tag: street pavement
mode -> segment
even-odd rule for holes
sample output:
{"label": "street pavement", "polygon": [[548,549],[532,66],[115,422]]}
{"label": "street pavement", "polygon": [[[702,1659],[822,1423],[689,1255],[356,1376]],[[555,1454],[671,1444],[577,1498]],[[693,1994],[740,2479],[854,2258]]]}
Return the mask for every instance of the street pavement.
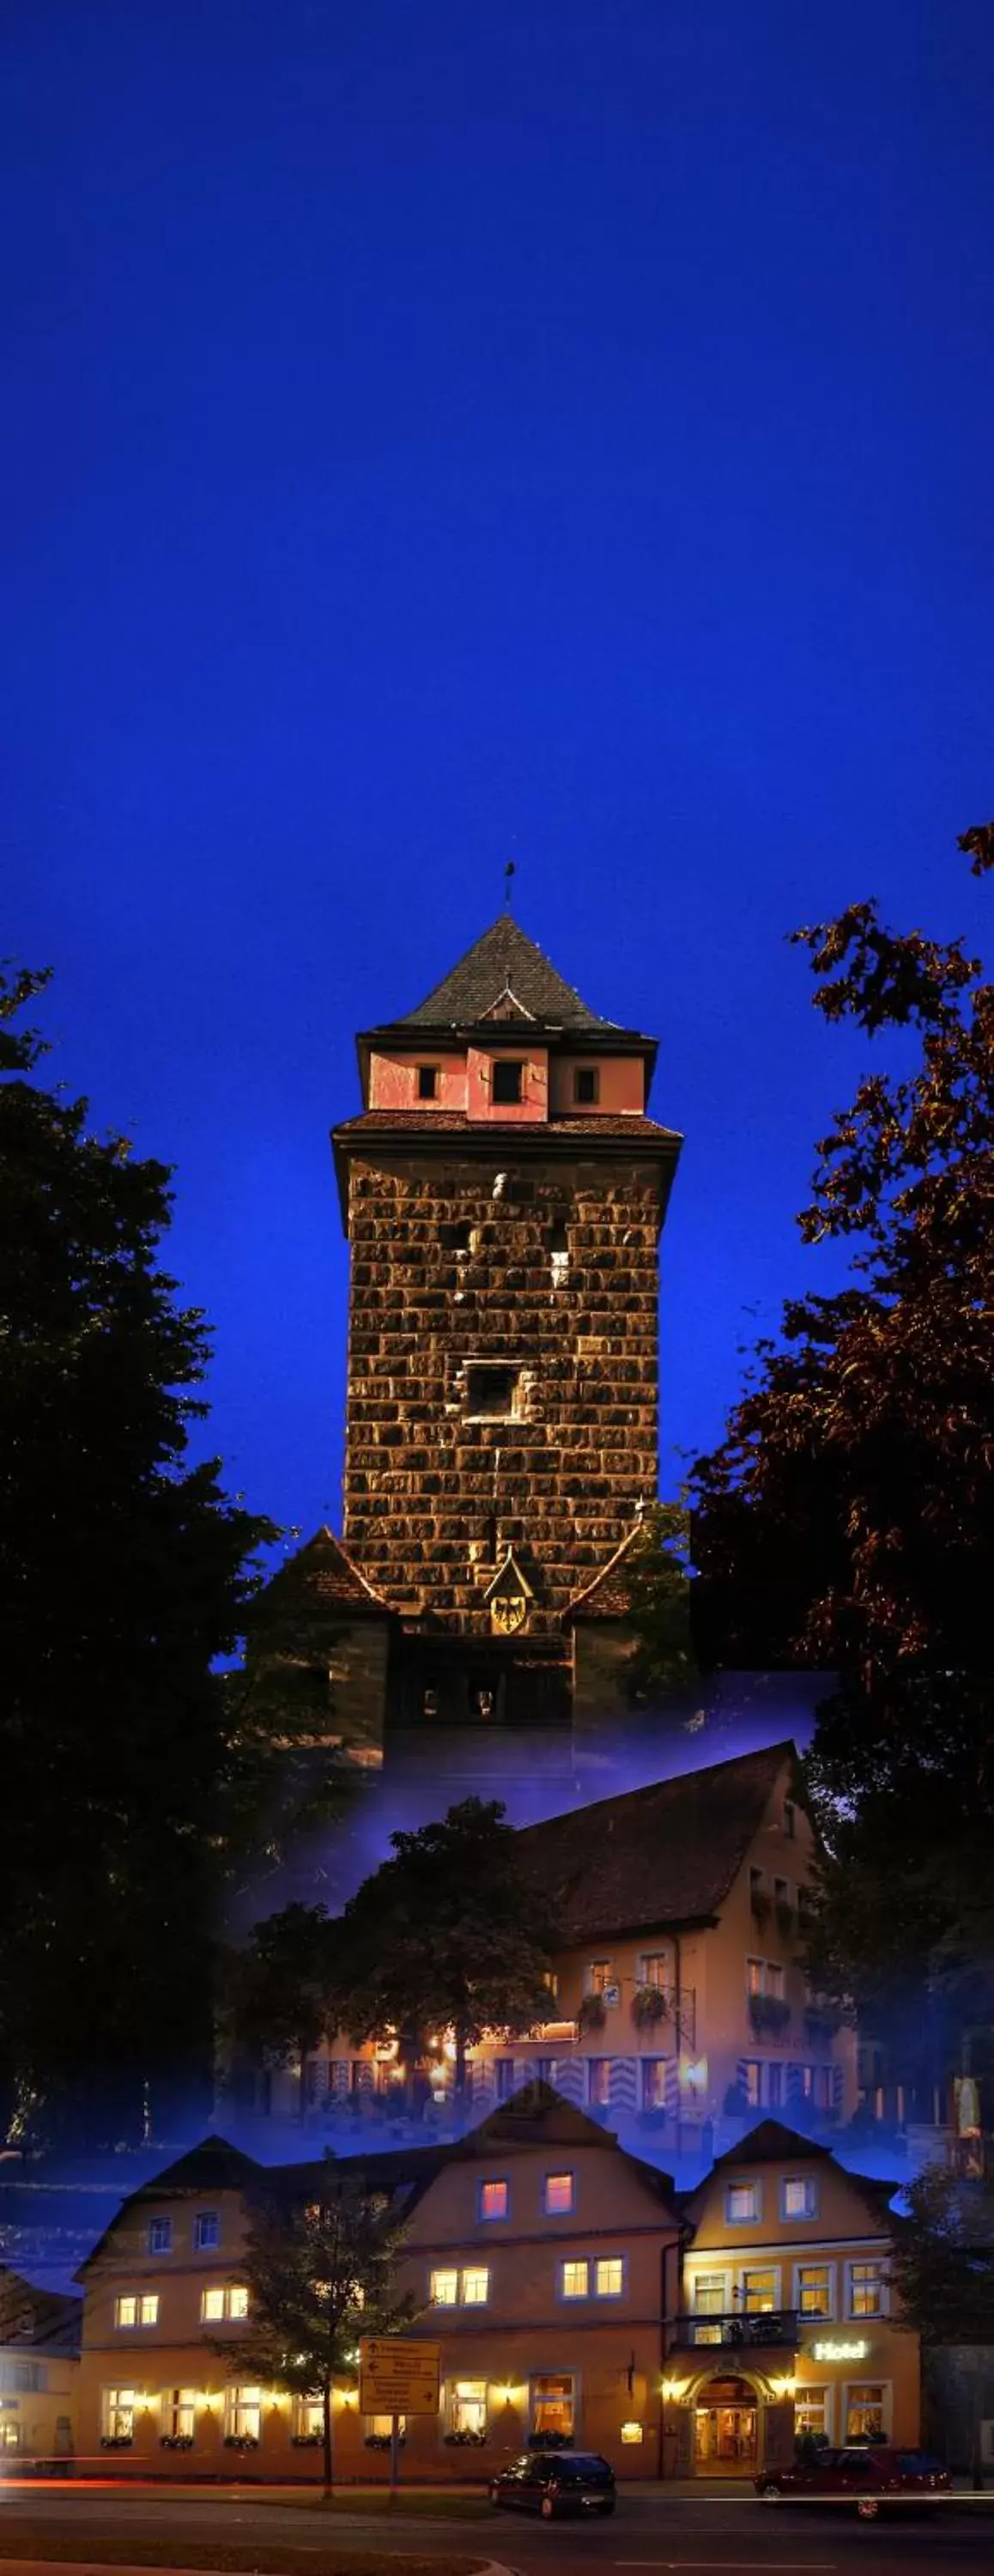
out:
{"label": "street pavement", "polygon": [[444,2516],[422,2495],[411,2513],[370,2510],[360,2496],[330,2513],[311,2497],[267,2502],[239,2488],[180,2497],[157,2488],[140,2494],[69,2487],[26,2490],[4,2482],[0,2489],[0,2576],[15,2553],[18,2530],[30,2526],[34,2552],[46,2532],[93,2536],[92,2567],[98,2567],[101,2533],[134,2543],[134,2567],[141,2568],[141,2539],[202,2545],[202,2566],[211,2569],[211,2542],[313,2551],[318,2564],[330,2545],[381,2552],[386,2569],[393,2554],[470,2556],[496,2560],[520,2576],[538,2576],[551,2564],[557,2576],[658,2576],[679,2570],[697,2576],[846,2576],[857,2568],[872,2576],[965,2576],[994,2567],[994,2494],[976,2501],[965,2495],[905,2517],[860,2524],[843,2507],[766,2507],[748,2493],[622,2492],[615,2517],[601,2522],[545,2524],[507,2511]]}

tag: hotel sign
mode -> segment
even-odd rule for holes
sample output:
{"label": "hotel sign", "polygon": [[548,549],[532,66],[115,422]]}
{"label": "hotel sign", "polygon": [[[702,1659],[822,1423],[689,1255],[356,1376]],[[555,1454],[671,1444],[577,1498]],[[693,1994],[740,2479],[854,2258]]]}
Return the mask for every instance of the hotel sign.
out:
{"label": "hotel sign", "polygon": [[817,2340],[811,2347],[813,2360],[820,2362],[849,2361],[864,2361],[869,2357],[870,2345],[865,2339],[842,2340]]}

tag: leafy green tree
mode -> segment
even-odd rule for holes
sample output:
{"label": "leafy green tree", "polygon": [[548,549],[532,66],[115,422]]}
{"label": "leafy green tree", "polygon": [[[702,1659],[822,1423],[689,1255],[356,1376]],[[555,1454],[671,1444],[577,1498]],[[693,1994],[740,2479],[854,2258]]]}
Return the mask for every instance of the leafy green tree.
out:
{"label": "leafy green tree", "polygon": [[503,1804],[471,1798],[449,1809],[444,1821],[390,1836],[393,1854],[363,1885],[343,1911],[338,1966],[328,2012],[359,2041],[398,2034],[408,2062],[422,2063],[430,2031],[450,2031],[455,2043],[455,2098],[465,2094],[467,2049],[493,2027],[521,2033],[548,2016],[554,1925],[547,1898],[523,1878],[514,1830],[506,1824]]}
{"label": "leafy green tree", "polygon": [[249,2324],[237,2341],[213,2342],[233,2375],[321,2402],[325,2493],[333,2492],[333,2392],[337,2378],[353,2374],[361,2336],[400,2334],[417,2315],[411,2295],[395,2296],[394,2276],[405,2233],[399,2204],[352,2174],[340,2173],[330,2156],[306,2206],[284,2191],[259,2200],[238,2271],[249,2291]]}
{"label": "leafy green tree", "polygon": [[[921,2027],[920,1992],[928,1988],[946,2056],[970,2023],[994,2020],[994,1921],[988,1859],[994,1822],[994,1672],[988,1608],[994,1568],[994,989],[960,944],[886,929],[871,901],[794,935],[811,957],[817,1009],[831,1025],[849,1021],[871,1042],[896,1047],[896,1060],[868,1072],[820,1145],[812,1202],[798,1220],[807,1244],[833,1243],[851,1251],[850,1280],[832,1295],[813,1292],[786,1305],[780,1338],[760,1344],[753,1373],[716,1454],[699,1462],[692,1479],[697,1634],[706,1659],[736,1666],[807,1665],[838,1676],[836,1692],[820,1712],[808,1773],[826,1840],[822,1910],[813,1950],[820,1980],[880,2015],[901,2011]],[[994,864],[994,829],[984,825],[963,836],[978,875]]]}
{"label": "leafy green tree", "polygon": [[936,2364],[943,2347],[974,2347],[979,2366],[972,2371],[971,2465],[975,2487],[983,2485],[982,2432],[985,2368],[994,2347],[994,2201],[986,2184],[965,2181],[946,2166],[931,2165],[920,2172],[906,2188],[906,2216],[901,2219],[889,2268],[890,2282],[898,2297],[897,2324],[920,2335],[926,2381],[934,2387],[940,2378]]}
{"label": "leafy green tree", "polygon": [[274,2066],[298,2066],[300,2117],[306,2111],[306,2058],[329,2033],[328,1999],[333,1987],[339,1928],[322,1904],[310,1906],[295,1902],[254,1926],[243,1948],[226,1953],[220,1980],[219,2034],[222,2058],[230,2065],[241,2051]]}
{"label": "leafy green tree", "polygon": [[224,1858],[257,1822],[267,1769],[258,1731],[229,1723],[212,1667],[235,1650],[256,1585],[255,1551],[276,1532],[222,1492],[217,1462],[190,1459],[190,1427],[201,1420],[209,1335],[200,1311],[182,1308],[157,1256],[170,1221],[169,1171],[159,1162],[134,1157],[124,1139],[90,1134],[86,1107],[35,1079],[43,1042],[22,1018],[48,979],[25,971],[0,981],[0,1604],[5,1661],[0,1726],[0,2133],[49,2135],[62,2124],[96,2141],[141,2136],[144,2117],[210,2080],[212,1916]]}

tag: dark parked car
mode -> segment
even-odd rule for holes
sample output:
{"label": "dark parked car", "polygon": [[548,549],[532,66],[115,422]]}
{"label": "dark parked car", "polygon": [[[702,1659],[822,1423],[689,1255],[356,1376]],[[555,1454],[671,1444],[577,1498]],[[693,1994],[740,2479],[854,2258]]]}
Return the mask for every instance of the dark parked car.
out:
{"label": "dark parked car", "polygon": [[889,2507],[912,2506],[950,2492],[951,2478],[939,2460],[921,2451],[876,2444],[823,2450],[816,2458],[760,2474],[755,2480],[756,2491],[768,2503],[812,2500],[850,2502],[862,2519],[874,2518]]}
{"label": "dark parked car", "polygon": [[547,2519],[571,2513],[608,2515],[615,2511],[616,2483],[611,2465],[599,2455],[561,2450],[523,2453],[491,2482],[490,2493],[492,2504],[534,2511]]}

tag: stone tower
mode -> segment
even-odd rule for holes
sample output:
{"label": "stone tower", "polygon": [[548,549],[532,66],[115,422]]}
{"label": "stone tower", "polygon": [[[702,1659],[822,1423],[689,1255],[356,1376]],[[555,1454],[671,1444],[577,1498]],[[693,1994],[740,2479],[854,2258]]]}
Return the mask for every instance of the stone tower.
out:
{"label": "stone tower", "polygon": [[656,1492],[658,1243],[681,1139],[645,1115],[656,1044],[593,1013],[506,913],[481,938],[417,1009],[358,1038],[363,1108],[332,1135],[351,1267],[343,1545],[322,1533],[313,1570],[346,1632],[339,1682],[361,1681],[372,1736],[380,1698],[384,1726],[568,1724],[575,1699],[606,1688],[608,1634],[623,1643],[612,1570]]}

